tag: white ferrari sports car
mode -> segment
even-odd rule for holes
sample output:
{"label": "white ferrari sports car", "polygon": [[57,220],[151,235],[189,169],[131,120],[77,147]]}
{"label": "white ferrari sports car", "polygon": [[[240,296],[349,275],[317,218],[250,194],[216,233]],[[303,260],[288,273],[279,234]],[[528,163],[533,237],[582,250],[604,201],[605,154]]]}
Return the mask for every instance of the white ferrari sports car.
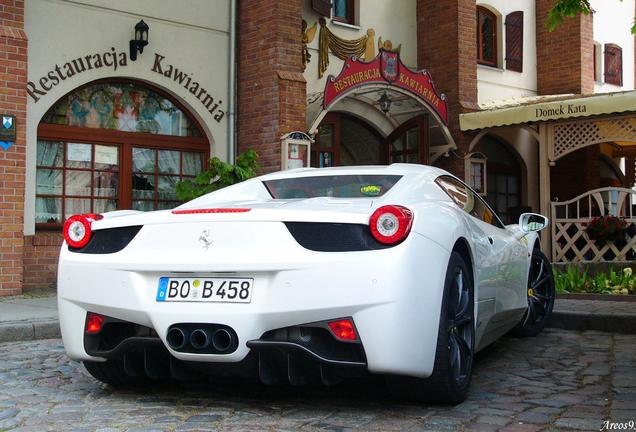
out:
{"label": "white ferrari sports car", "polygon": [[545,216],[529,213],[522,214],[518,224],[505,226],[481,197],[456,177],[431,166],[395,164],[387,166],[302,169],[264,175],[206,195],[171,210],[148,212],[125,211],[71,216],[65,223],[58,273],[59,314],[64,345],[70,358],[81,361],[96,379],[112,385],[140,384],[157,379],[198,377],[219,374],[258,378],[269,385],[283,380],[297,386],[314,381],[332,385],[347,377],[374,374],[386,376],[389,388],[406,398],[456,403],[466,399],[475,353],[511,330],[522,336],[537,335],[552,311],[555,293],[550,263],[540,250],[537,232],[549,224]]}

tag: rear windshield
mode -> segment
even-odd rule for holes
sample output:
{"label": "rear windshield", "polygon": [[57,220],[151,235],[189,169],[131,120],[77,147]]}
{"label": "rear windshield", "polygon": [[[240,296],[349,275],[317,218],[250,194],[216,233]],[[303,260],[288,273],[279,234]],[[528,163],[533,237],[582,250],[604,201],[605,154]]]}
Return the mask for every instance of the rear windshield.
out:
{"label": "rear windshield", "polygon": [[291,199],[323,197],[352,198],[365,198],[382,196],[392,188],[402,177],[398,175],[335,175],[333,176],[317,176],[279,179],[266,181],[264,183],[269,192],[274,199]]}

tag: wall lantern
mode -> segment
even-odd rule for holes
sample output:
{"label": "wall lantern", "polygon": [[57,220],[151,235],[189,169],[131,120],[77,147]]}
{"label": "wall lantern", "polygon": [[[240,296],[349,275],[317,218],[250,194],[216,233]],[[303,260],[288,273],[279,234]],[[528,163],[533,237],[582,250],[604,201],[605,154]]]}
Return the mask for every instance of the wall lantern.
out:
{"label": "wall lantern", "polygon": [[378,101],[381,111],[385,114],[387,114],[390,110],[391,104],[392,102],[385,91],[382,95]]}
{"label": "wall lantern", "polygon": [[130,41],[130,59],[135,62],[137,58],[137,53],[143,53],[143,49],[148,43],[148,34],[149,28],[147,24],[142,20],[135,25],[135,39]]}
{"label": "wall lantern", "polygon": [[476,152],[474,153],[469,153],[465,158],[465,170],[467,178],[467,184],[479,194],[485,196],[487,193],[486,181],[487,177],[486,169],[487,161],[487,157],[482,153]]}

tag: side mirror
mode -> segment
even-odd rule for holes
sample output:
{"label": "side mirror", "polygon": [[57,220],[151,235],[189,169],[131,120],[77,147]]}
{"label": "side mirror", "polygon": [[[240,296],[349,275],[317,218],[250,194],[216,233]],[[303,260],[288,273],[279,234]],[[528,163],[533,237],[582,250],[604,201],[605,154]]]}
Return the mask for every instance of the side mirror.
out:
{"label": "side mirror", "polygon": [[547,227],[549,223],[548,218],[538,214],[532,213],[523,213],[519,219],[519,225],[523,233],[536,232],[540,231]]}

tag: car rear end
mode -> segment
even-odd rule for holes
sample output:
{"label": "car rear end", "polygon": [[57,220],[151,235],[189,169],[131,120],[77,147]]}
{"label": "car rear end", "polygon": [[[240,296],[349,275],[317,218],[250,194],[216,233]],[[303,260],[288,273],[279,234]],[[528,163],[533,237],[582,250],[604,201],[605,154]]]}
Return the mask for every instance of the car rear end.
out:
{"label": "car rear end", "polygon": [[[355,200],[326,197],[246,203],[223,207],[190,207],[167,211],[90,220],[91,239],[81,247],[62,246],[58,276],[60,321],[65,347],[70,357],[77,360],[123,359],[131,374],[140,373],[156,378],[169,375],[178,376],[190,368],[259,376],[263,382],[274,382],[282,377],[300,385],[310,377],[319,377],[326,385],[348,375],[366,372],[427,376],[432,368],[443,282],[441,272],[422,272],[424,262],[427,268],[445,268],[449,252],[417,233],[407,231],[403,238],[380,242],[368,225],[375,215],[374,227],[382,229],[382,221],[394,217],[404,226],[417,217],[416,210],[396,205],[377,213],[384,205],[381,199],[364,198]],[[410,213],[411,221],[403,220],[405,211]]]}

